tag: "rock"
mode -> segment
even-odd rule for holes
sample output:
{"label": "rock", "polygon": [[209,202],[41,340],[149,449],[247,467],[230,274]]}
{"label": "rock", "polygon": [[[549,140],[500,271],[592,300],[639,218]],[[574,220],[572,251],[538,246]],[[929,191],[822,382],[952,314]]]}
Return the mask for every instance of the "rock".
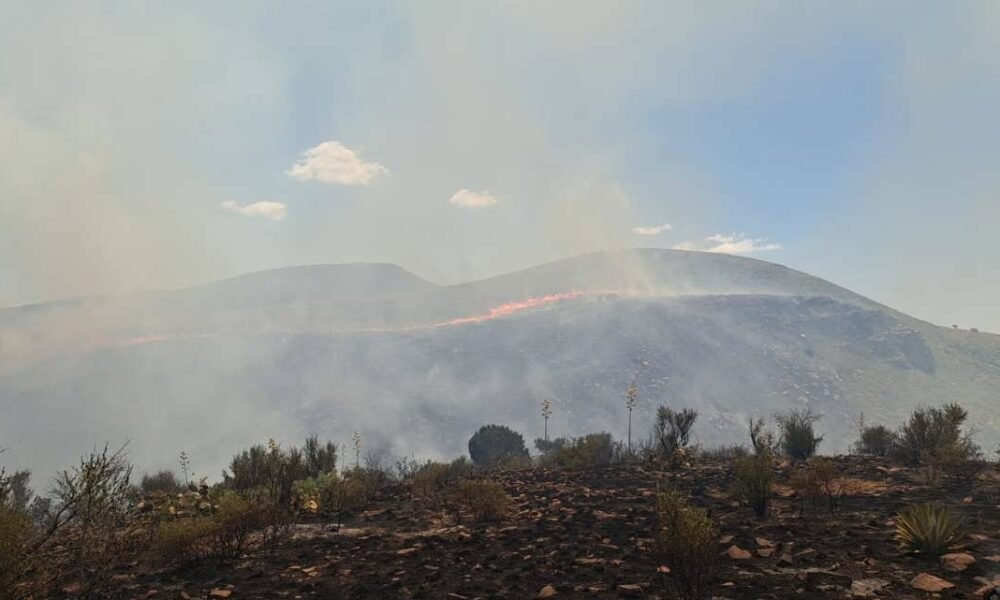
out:
{"label": "rock", "polygon": [[788,567],[792,566],[793,562],[793,558],[790,553],[785,553],[780,556],[778,563],[779,566]]}
{"label": "rock", "polygon": [[772,556],[776,550],[773,548],[761,548],[757,550],[758,556],[765,558]]}
{"label": "rock", "polygon": [[557,596],[557,590],[551,585],[546,585],[540,590],[536,596],[536,599],[552,598]]}
{"label": "rock", "polygon": [[657,572],[663,574],[671,574],[671,570],[668,566],[662,565],[657,568]]}
{"label": "rock", "polygon": [[752,558],[752,554],[748,551],[738,547],[737,545],[732,545],[727,549],[726,553],[729,558],[736,560],[746,560]]}
{"label": "rock", "polygon": [[397,551],[397,555],[402,556],[407,556],[416,553],[419,549],[416,547],[410,547],[408,548],[404,548]]}
{"label": "rock", "polygon": [[772,548],[775,544],[771,541],[761,537],[755,537],[755,543],[758,548]]}
{"label": "rock", "polygon": [[733,541],[734,537],[733,535],[727,535],[720,537],[719,542],[719,543],[724,545],[729,544]]}
{"label": "rock", "polygon": [[857,598],[872,598],[877,596],[882,590],[890,585],[890,582],[882,579],[861,579],[852,582],[850,592],[852,597]]}
{"label": "rock", "polygon": [[628,597],[638,597],[642,595],[643,589],[641,585],[635,584],[621,584],[617,586],[617,590],[620,595]]}
{"label": "rock", "polygon": [[211,598],[218,598],[223,599],[228,598],[232,595],[232,591],[229,589],[218,588],[214,588],[210,591],[209,596]]}
{"label": "rock", "polygon": [[960,572],[964,571],[970,566],[976,563],[976,559],[971,554],[965,553],[950,553],[940,557],[941,567],[948,571],[955,572]]}
{"label": "rock", "polygon": [[952,583],[940,578],[927,573],[922,572],[915,576],[911,581],[911,586],[917,589],[928,592],[938,592],[955,587]]}

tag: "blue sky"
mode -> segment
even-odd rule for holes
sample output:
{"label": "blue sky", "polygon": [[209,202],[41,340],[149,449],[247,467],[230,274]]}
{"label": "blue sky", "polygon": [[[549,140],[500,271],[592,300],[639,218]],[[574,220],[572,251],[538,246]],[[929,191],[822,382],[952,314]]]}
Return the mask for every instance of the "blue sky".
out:
{"label": "blue sky", "polygon": [[800,268],[927,319],[999,331],[1000,254],[993,241],[1000,212],[996,106],[1000,105],[1000,8],[994,3],[613,3],[325,2],[111,3],[0,2],[0,306],[92,293],[187,285],[256,269],[303,263],[389,260],[442,284],[486,276],[582,252],[611,248],[651,246],[739,252]]}

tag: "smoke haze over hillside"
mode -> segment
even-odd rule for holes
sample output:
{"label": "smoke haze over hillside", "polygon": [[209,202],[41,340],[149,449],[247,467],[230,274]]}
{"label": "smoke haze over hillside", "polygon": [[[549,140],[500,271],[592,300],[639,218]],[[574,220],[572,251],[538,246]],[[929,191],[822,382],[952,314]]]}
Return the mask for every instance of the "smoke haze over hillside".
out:
{"label": "smoke haze over hillside", "polygon": [[95,444],[128,440],[142,468],[172,467],[172,455],[186,449],[212,477],[236,448],[271,437],[290,443],[311,432],[343,442],[354,428],[399,456],[455,454],[484,420],[503,421],[533,436],[538,400],[555,399],[554,429],[570,433],[606,429],[620,436],[620,397],[631,378],[640,381],[646,407],[671,401],[702,410],[700,441],[714,443],[741,435],[745,415],[807,405],[822,412],[831,450],[841,448],[859,411],[892,425],[917,403],[967,403],[989,444],[1000,429],[990,408],[1000,394],[999,310],[1000,258],[994,239],[999,216],[1000,4],[839,4],[630,2],[478,3],[332,2],[97,3],[0,2],[0,442],[5,460],[49,474]]}

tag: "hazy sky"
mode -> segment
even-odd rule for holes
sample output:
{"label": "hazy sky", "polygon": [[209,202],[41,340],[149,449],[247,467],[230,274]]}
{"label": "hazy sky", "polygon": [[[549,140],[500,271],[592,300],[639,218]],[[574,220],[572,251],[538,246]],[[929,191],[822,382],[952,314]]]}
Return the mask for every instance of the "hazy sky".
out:
{"label": "hazy sky", "polygon": [[922,318],[1000,331],[1000,254],[996,243],[1000,211],[1000,3],[626,2],[225,2],[63,2],[0,0],[0,306],[136,288],[181,286],[271,266],[348,261],[393,261],[433,281],[447,283],[490,275],[585,251],[628,246],[676,247],[748,253],[817,274]]}

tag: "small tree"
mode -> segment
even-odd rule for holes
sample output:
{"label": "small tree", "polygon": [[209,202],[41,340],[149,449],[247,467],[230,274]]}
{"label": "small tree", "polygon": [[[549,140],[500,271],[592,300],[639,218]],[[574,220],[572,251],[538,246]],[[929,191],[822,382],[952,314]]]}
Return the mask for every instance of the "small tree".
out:
{"label": "small tree", "polygon": [[495,468],[507,461],[514,459],[526,459],[529,455],[522,436],[507,427],[493,424],[481,427],[470,439],[468,445],[470,458],[477,466],[489,469]]}
{"label": "small tree", "polygon": [[696,411],[689,409],[674,410],[668,407],[660,406],[657,410],[657,415],[654,427],[654,432],[659,444],[660,450],[665,458],[672,459],[676,451],[687,446],[690,440],[690,432],[698,416]]}
{"label": "small tree", "polygon": [[792,410],[776,415],[775,419],[778,424],[780,432],[780,447],[786,455],[797,460],[804,460],[814,455],[823,437],[815,435],[814,424],[820,417],[807,408],[798,410]]}
{"label": "small tree", "polygon": [[336,470],[337,452],[336,444],[328,441],[324,444],[321,444],[317,436],[313,435],[307,437],[304,442],[302,450],[305,463],[305,471],[307,477],[316,477]]}
{"label": "small tree", "polygon": [[144,494],[150,494],[156,492],[160,492],[168,494],[175,494],[181,491],[182,487],[174,472],[169,470],[162,470],[153,474],[144,474],[141,480],[140,489]]}

